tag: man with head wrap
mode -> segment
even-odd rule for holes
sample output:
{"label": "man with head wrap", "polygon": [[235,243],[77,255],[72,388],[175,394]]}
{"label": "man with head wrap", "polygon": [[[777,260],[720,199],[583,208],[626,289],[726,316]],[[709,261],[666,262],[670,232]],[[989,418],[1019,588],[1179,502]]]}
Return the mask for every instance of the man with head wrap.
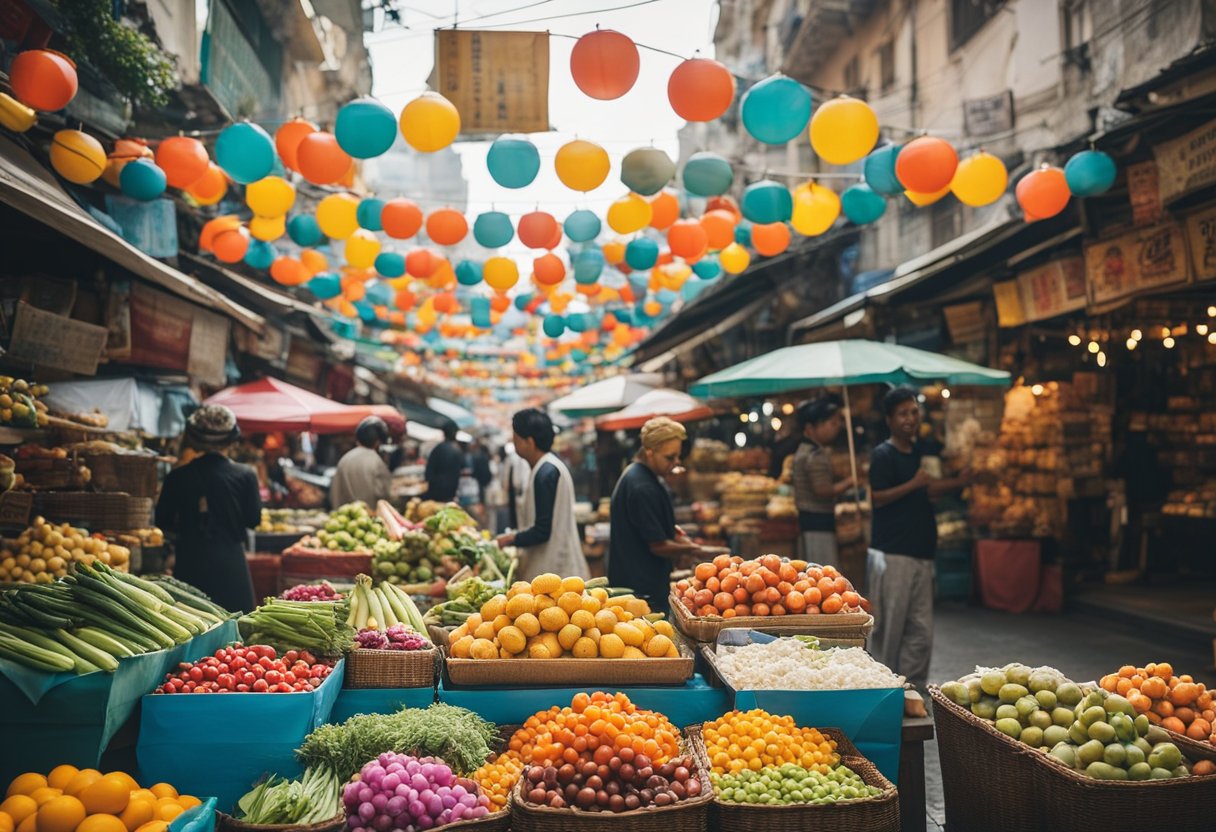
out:
{"label": "man with head wrap", "polygon": [[653,611],[664,612],[668,609],[669,582],[674,561],[684,556],[710,557],[724,550],[696,545],[676,524],[670,495],[660,479],[670,474],[680,461],[682,446],[687,436],[684,426],[666,417],[658,417],[646,422],[641,431],[642,447],[635,460],[620,477],[611,499],[611,523],[608,568],[609,581],[614,585],[632,587],[637,594],[647,599]]}

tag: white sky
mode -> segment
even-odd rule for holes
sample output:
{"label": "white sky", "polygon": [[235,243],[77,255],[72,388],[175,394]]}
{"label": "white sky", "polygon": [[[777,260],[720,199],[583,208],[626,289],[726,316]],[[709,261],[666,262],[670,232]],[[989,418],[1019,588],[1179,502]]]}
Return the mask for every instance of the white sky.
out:
{"label": "white sky", "polygon": [[[481,141],[456,144],[470,188],[467,214],[471,219],[492,207],[517,217],[540,206],[561,221],[576,208],[590,208],[603,218],[609,204],[628,191],[619,179],[620,159],[632,149],[653,144],[678,159],[677,131],[685,124],[672,110],[666,96],[667,79],[681,59],[640,47],[640,76],[631,91],[616,101],[600,101],[585,96],[570,77],[569,57],[576,38],[596,28],[619,30],[637,42],[692,58],[698,49],[702,57],[713,57],[713,30],[718,13],[716,0],[655,0],[633,8],[611,11],[602,10],[628,4],[627,0],[475,0],[406,0],[402,14],[407,30],[395,27],[366,36],[374,73],[373,94],[396,113],[424,89],[434,58],[433,28],[451,25],[453,9],[458,8],[461,28],[492,27],[497,30],[550,31],[549,121],[558,131],[527,136],[539,149],[543,165],[535,181],[525,189],[513,190],[497,186],[486,169],[485,158],[493,136]],[[552,161],[559,146],[577,137],[602,145],[612,158],[612,169],[604,185],[585,195],[567,189],[556,177]],[[522,246],[506,250],[517,257],[525,253]],[[533,20],[574,13],[570,18]],[[472,19],[487,14],[481,22]]]}

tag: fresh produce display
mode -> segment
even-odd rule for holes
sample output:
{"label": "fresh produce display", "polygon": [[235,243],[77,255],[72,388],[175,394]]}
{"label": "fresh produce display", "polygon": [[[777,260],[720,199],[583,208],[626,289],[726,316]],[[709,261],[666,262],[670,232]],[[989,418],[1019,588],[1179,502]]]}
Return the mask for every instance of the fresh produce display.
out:
{"label": "fresh produce display", "polygon": [[364,551],[373,551],[376,544],[381,541],[389,542],[386,530],[382,522],[370,514],[367,506],[360,502],[354,502],[340,507],[331,513],[327,522],[314,536],[306,537],[301,543],[307,548],[311,548],[345,552]]}
{"label": "fresh produce display", "polygon": [[0,552],[0,582],[38,583],[47,584],[68,574],[70,565],[74,563],[92,564],[97,561],[121,571],[126,571],[130,555],[129,548],[108,543],[104,538],[91,536],[87,531],[65,524],[53,525],[40,516],[15,539],[7,542]]}
{"label": "fresh produce display", "polygon": [[765,643],[754,643],[717,652],[715,659],[716,669],[734,690],[836,690],[890,688],[903,687],[905,679],[873,659],[863,648],[835,648],[823,650],[798,638],[781,638]]}
{"label": "fresh produce display", "polygon": [[431,560],[431,538],[426,532],[412,530],[406,532],[398,539],[378,542],[373,548],[373,571],[379,579],[395,584],[423,584],[432,582],[440,570],[438,560]]}
{"label": "fresh produce display", "polygon": [[835,742],[814,728],[799,728],[791,716],[774,716],[759,708],[744,712],[736,710],[702,726],[702,733],[713,775],[733,774],[746,770],[755,771],[789,764],[793,764],[822,775],[828,774],[840,761]]}
{"label": "fresh produce display", "polygon": [[826,774],[792,764],[785,764],[778,767],[767,767],[759,770],[745,769],[726,775],[713,774],[712,779],[718,800],[726,802],[771,805],[812,804],[830,804],[882,795],[882,789],[866,785],[861,777],[844,765],[838,765]]}
{"label": "fresh produce display", "polygon": [[262,605],[238,620],[239,629],[246,643],[270,645],[282,652],[294,649],[311,651],[317,654],[330,656],[337,655],[347,650],[353,641],[354,629],[346,623],[347,609],[343,601],[292,601],[280,599],[267,599]]}
{"label": "fresh produce display", "polygon": [[1137,712],[1145,714],[1150,722],[1198,741],[1207,741],[1216,746],[1216,706],[1212,693],[1201,683],[1195,683],[1190,675],[1175,676],[1171,665],[1165,662],[1147,664],[1143,667],[1123,666],[1117,672],[1101,677],[1100,687],[1108,692],[1125,696]]}
{"label": "fresh produce display", "polygon": [[441,703],[424,708],[404,708],[392,714],[358,714],[339,724],[326,724],[311,732],[295,754],[304,766],[327,766],[343,778],[356,773],[365,762],[384,752],[413,753],[440,758],[462,775],[476,771],[491,755],[490,744],[498,734],[496,727],[469,710]]}
{"label": "fresh produce display", "polygon": [[337,601],[343,598],[342,594],[337,592],[327,581],[323,581],[318,584],[302,584],[284,590],[279,597],[285,600],[294,601]]}
{"label": "fresh produce display", "polygon": [[0,807],[0,830],[30,832],[167,832],[169,823],[185,811],[200,805],[200,799],[191,795],[181,795],[171,784],[159,783],[142,789],[133,777],[122,771],[104,773],[92,768],[81,769],[65,764],[57,766],[45,775],[35,772],[21,774],[9,783]]}
{"label": "fresh produce display", "polygon": [[374,587],[369,576],[360,574],[356,578],[354,590],[350,593],[348,614],[345,620],[348,626],[358,629],[382,629],[402,624],[419,633],[427,632],[423,616],[409,595],[393,584],[383,583]]}
{"label": "fresh produce display", "polygon": [[352,832],[387,832],[391,830],[425,830],[464,820],[475,820],[489,813],[489,800],[474,782],[458,777],[444,761],[430,757],[419,758],[395,753],[383,753],[362,767],[357,780],[347,784],[342,793],[342,801],[347,813],[347,828]]}
{"label": "fresh produce display", "polygon": [[73,672],[81,674],[102,670],[112,673],[122,658],[168,648],[204,633],[230,615],[205,599],[179,588],[118,572],[99,561],[91,566],[80,561],[73,574],[50,585],[35,584],[0,593],[0,657],[46,672]]}
{"label": "fresh produce display", "polygon": [[342,812],[340,780],[329,770],[322,768],[308,768],[299,780],[289,780],[271,775],[238,800],[238,819],[252,825],[292,825],[305,826],[320,823],[335,818]]}
{"label": "fresh produce display", "polygon": [[160,694],[189,693],[286,693],[311,691],[319,687],[333,670],[333,663],[319,661],[306,651],[288,651],[281,656],[269,645],[256,644],[250,646],[234,645],[217,650],[212,656],[189,663],[181,663],[176,671],[170,672],[154,692]]}
{"label": "fresh produce display", "polygon": [[25,428],[45,427],[48,422],[47,406],[39,399],[50,391],[46,385],[32,384],[24,379],[4,375],[0,377],[0,425]]}
{"label": "fresh produce display", "polygon": [[493,811],[504,810],[507,806],[510,794],[520,779],[525,769],[525,763],[518,753],[508,751],[502,753],[475,771],[470,777],[479,784],[483,792],[488,797]]}
{"label": "fresh produce display", "polygon": [[444,508],[447,504],[436,501],[428,500],[424,500],[416,497],[409,500],[406,507],[405,517],[409,522],[416,523],[420,523]]}
{"label": "fresh produce display", "polygon": [[178,602],[223,619],[231,617],[230,613],[212,601],[210,597],[198,589],[169,575],[162,574],[144,576],[144,579],[155,583]]}
{"label": "fresh produce display", "polygon": [[64,447],[47,447],[34,443],[27,443],[20,446],[14,451],[12,464],[20,480],[15,486],[27,486],[32,489],[85,488],[92,480],[92,471],[87,465],[82,463]]}
{"label": "fresh produce display", "polygon": [[1190,766],[1166,731],[1152,724],[1146,714],[1138,713],[1127,697],[1098,688],[1087,692],[1053,668],[1033,668],[1014,663],[1001,668],[978,668],[966,678],[940,686],[942,694],[982,719],[992,721],[997,730],[1093,778],[1102,780],[1139,781],[1191,776]]}
{"label": "fresh produce display", "polygon": [[657,763],[665,763],[679,754],[679,731],[664,714],[639,708],[623,693],[611,694],[597,690],[591,694],[579,693],[572,698],[571,705],[560,709],[555,706],[531,716],[509,741],[508,749],[530,764],[558,764],[572,756],[593,755],[601,744],[622,751],[629,746],[633,756],[644,755]]}
{"label": "fresh produce display", "polygon": [[770,554],[754,560],[744,560],[741,556],[719,555],[713,561],[698,564],[691,579],[680,580],[674,586],[674,593],[690,614],[702,617],[770,616],[851,613],[869,610],[870,604],[835,567],[787,559]]}
{"label": "fresh produce display", "polygon": [[[557,808],[576,808],[584,811],[620,813],[653,806],[658,807],[671,806],[683,800],[700,796],[702,788],[693,759],[687,756],[675,758],[658,766],[645,755],[634,756],[623,750],[620,756],[612,753],[610,746],[598,746],[594,759],[578,755],[579,765],[567,762],[560,765],[533,766],[527,769],[524,797],[529,803]],[[595,759],[605,759],[605,763],[597,763]]]}
{"label": "fresh produce display", "polygon": [[449,627],[457,627],[464,623],[472,614],[476,613],[491,599],[502,592],[502,586],[488,583],[476,575],[461,581],[449,581],[445,588],[446,600],[431,607],[424,616],[426,623]]}
{"label": "fresh produce display", "polygon": [[603,578],[587,582],[578,577],[563,578],[547,572],[528,582],[515,582],[505,594],[495,595],[450,634],[450,656],[461,659],[527,658],[531,659],[582,658],[674,658],[679,656],[671,625],[651,612],[646,602],[631,595],[611,596]]}
{"label": "fresh produce display", "polygon": [[261,512],[260,521],[254,532],[270,534],[309,533],[324,527],[329,517],[325,513],[309,509],[273,508],[263,508]]}
{"label": "fresh produce display", "polygon": [[395,624],[383,631],[375,629],[363,629],[355,637],[355,648],[405,651],[431,650],[432,645],[427,639],[402,624]]}
{"label": "fresh produce display", "polygon": [[104,530],[99,534],[107,540],[130,549],[135,547],[152,548],[164,546],[164,533],[159,527],[147,527],[138,529],[126,530]]}

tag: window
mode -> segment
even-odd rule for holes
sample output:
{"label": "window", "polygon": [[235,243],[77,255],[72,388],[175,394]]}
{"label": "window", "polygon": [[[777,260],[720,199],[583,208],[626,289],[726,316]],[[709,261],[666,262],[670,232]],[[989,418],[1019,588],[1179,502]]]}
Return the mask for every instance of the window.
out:
{"label": "window", "polygon": [[950,0],[952,48],[959,48],[981,29],[1001,8],[1005,4],[1005,0]]}
{"label": "window", "polygon": [[881,91],[886,92],[894,86],[896,78],[895,57],[894,40],[888,40],[878,48],[878,54]]}
{"label": "window", "polygon": [[1064,49],[1062,54],[1066,64],[1074,65],[1083,72],[1088,72],[1090,65],[1090,42],[1093,36],[1093,20],[1088,0],[1062,0],[1061,9]]}
{"label": "window", "polygon": [[856,90],[861,86],[860,79],[860,65],[858,57],[855,55],[846,65],[844,69],[844,87],[846,92],[852,92]]}

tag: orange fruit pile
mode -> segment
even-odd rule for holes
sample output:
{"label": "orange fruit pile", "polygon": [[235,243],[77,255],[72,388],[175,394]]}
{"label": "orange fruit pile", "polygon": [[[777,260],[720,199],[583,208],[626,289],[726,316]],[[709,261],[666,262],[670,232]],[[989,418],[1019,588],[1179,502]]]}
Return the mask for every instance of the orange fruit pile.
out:
{"label": "orange fruit pile", "polygon": [[1195,683],[1191,675],[1176,676],[1169,662],[1150,663],[1143,667],[1123,666],[1116,672],[1102,677],[1099,684],[1104,690],[1124,696],[1139,713],[1143,713],[1155,724],[1198,741],[1206,741],[1216,745],[1216,700],[1203,683]]}
{"label": "orange fruit pile", "polygon": [[799,728],[791,716],[774,716],[759,708],[744,712],[736,710],[703,725],[702,732],[713,774],[735,773],[744,769],[759,770],[765,767],[792,764],[827,774],[839,761],[835,741],[823,735],[816,728]]}
{"label": "orange fruit pile", "polygon": [[122,772],[101,773],[95,769],[79,769],[70,765],[60,765],[46,775],[33,772],[20,775],[10,782],[0,807],[0,832],[166,832],[171,821],[184,811],[200,804],[199,798],[180,794],[169,784],[159,783],[148,789],[141,788],[131,776]]}
{"label": "orange fruit pile", "polygon": [[800,560],[790,560],[771,554],[752,560],[724,554],[696,566],[693,577],[675,583],[675,593],[685,608],[696,617],[770,616],[848,613],[869,610],[870,604],[834,566],[813,564]]}
{"label": "orange fruit pile", "polygon": [[644,755],[659,766],[679,753],[679,731],[664,715],[636,707],[624,693],[610,694],[598,691],[592,694],[580,693],[574,697],[570,706],[560,709],[555,707],[530,717],[509,742],[509,750],[519,753],[527,764],[550,765],[612,757],[614,752],[629,747],[633,755]]}
{"label": "orange fruit pile", "polygon": [[472,779],[480,785],[483,792],[488,796],[495,811],[505,809],[510,793],[522,775],[525,764],[519,755],[511,752],[505,752],[485,764],[472,775]]}

